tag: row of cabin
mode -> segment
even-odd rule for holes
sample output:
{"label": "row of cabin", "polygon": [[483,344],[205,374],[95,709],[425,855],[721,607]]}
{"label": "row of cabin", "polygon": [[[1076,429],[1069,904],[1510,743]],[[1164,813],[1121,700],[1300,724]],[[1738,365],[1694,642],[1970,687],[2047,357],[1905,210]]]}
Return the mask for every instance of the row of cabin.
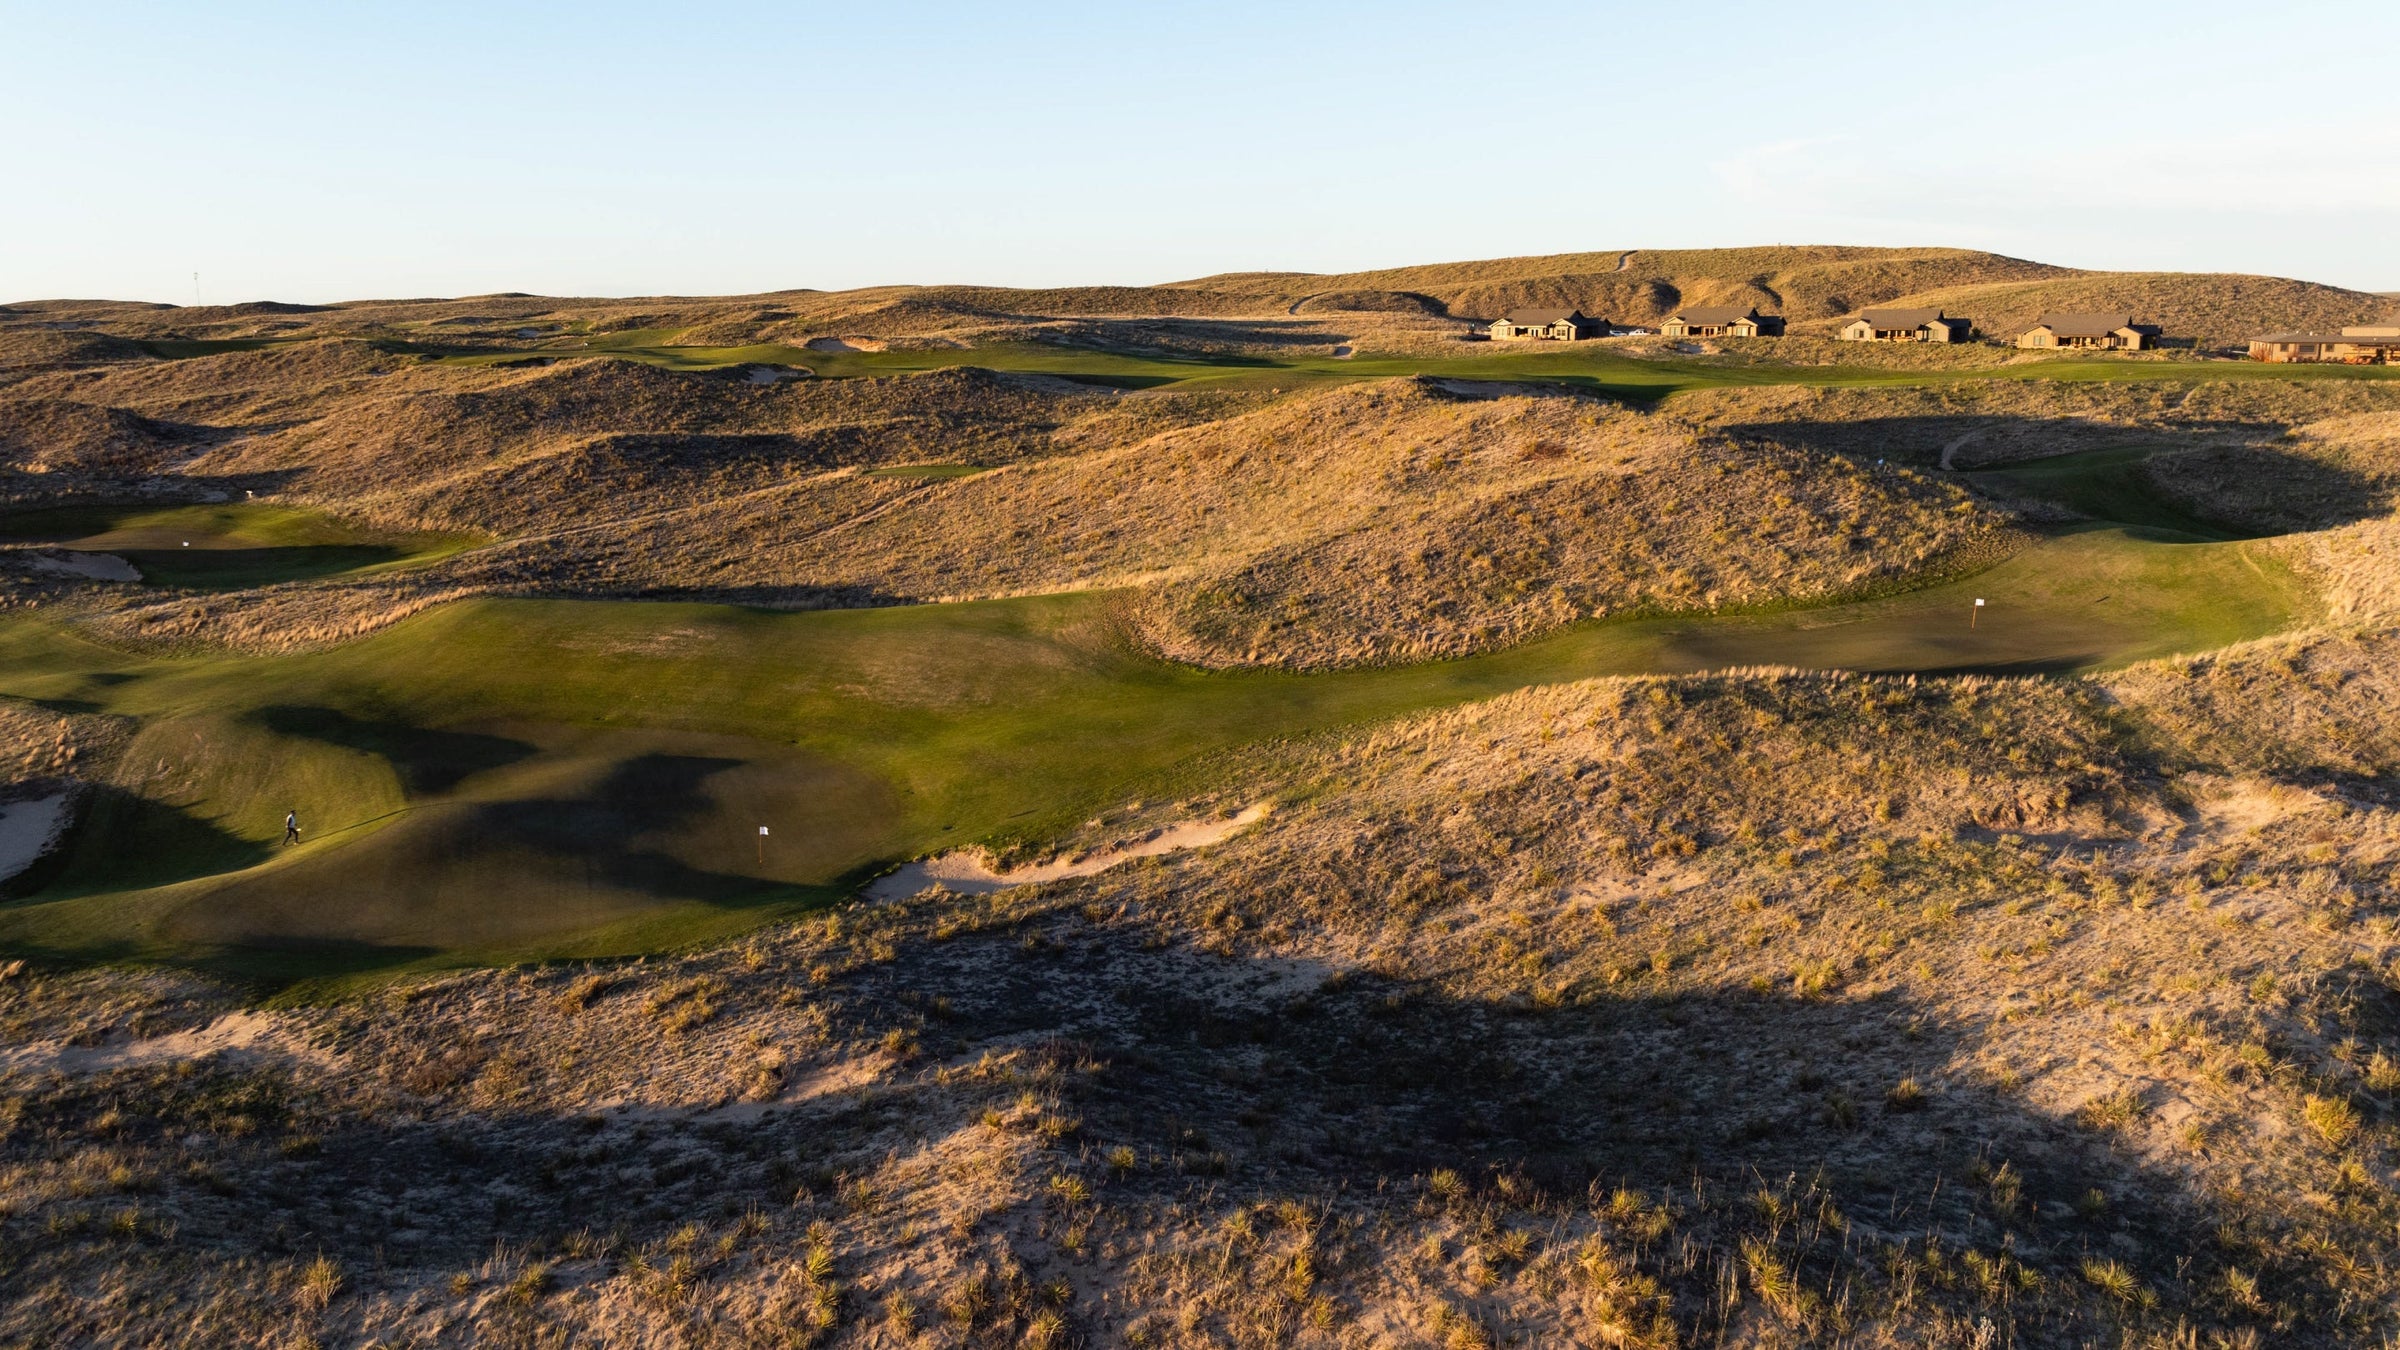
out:
{"label": "row of cabin", "polygon": [[[1683,309],[1665,318],[1658,331],[1666,337],[1740,337],[1781,336],[1784,322],[1781,316],[1760,314],[1753,306],[1702,306]],[[1578,309],[1517,309],[1489,325],[1489,336],[1495,340],[1555,340],[1572,341],[1609,336],[1614,330],[1608,320],[1588,317]]]}
{"label": "row of cabin", "polygon": [[[2279,333],[2253,339],[2248,346],[2251,359],[2284,363],[2400,364],[2400,322],[2381,325],[2344,327],[2339,334]],[[2162,329],[2122,312],[2045,314],[2013,340],[2018,349],[2143,350],[2157,346]],[[1962,343],[1974,337],[1974,321],[1933,308],[1867,308],[1836,331],[1844,341]],[[1783,335],[1784,319],[1746,306],[1702,306],[1680,309],[1661,322],[1658,333],[1669,338],[1744,338]],[[1611,324],[1573,309],[1515,309],[1490,326],[1489,336],[1497,340],[1580,340],[1611,335]]]}
{"label": "row of cabin", "polygon": [[[2155,343],[2159,327],[2136,322],[2129,313],[2044,315],[2014,342],[2020,348],[2140,350]],[[1849,341],[1962,343],[1974,336],[1973,320],[1949,315],[1939,308],[1868,308],[1838,330],[1836,337]],[[1676,311],[1661,322],[1658,332],[1668,338],[1745,338],[1783,335],[1785,319],[1745,306],[1697,306]],[[1607,320],[1588,317],[1578,309],[1515,309],[1489,327],[1493,340],[1577,340],[1607,336],[1613,331]]]}
{"label": "row of cabin", "polygon": [[2249,355],[2254,360],[2276,363],[2327,363],[2365,365],[2400,365],[2400,322],[2392,324],[2344,327],[2339,334],[2279,333],[2250,340]]}

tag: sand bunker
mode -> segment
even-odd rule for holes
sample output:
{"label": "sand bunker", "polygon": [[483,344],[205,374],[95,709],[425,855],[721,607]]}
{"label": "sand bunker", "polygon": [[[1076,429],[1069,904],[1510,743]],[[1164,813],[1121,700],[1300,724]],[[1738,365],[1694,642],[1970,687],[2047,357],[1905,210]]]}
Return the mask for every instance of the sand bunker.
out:
{"label": "sand bunker", "polygon": [[61,792],[44,798],[8,804],[0,809],[0,882],[14,877],[33,865],[59,837],[67,820],[68,794]]}
{"label": "sand bunker", "polygon": [[1161,828],[1139,839],[1082,854],[1067,855],[1003,872],[994,870],[980,853],[956,851],[909,864],[871,883],[864,894],[875,900],[904,899],[936,885],[959,893],[984,894],[1015,886],[1093,875],[1125,861],[1167,854],[1217,843],[1265,817],[1270,807],[1261,802],[1228,819],[1186,822]]}
{"label": "sand bunker", "polygon": [[880,352],[886,349],[887,344],[881,340],[857,337],[846,339],[834,337],[819,337],[808,340],[804,345],[808,350],[830,352]]}
{"label": "sand bunker", "polygon": [[1349,345],[1335,346],[1332,350],[1332,356],[1336,359],[1351,359],[1355,354],[1355,349]]}
{"label": "sand bunker", "polygon": [[791,367],[763,365],[754,365],[746,368],[745,377],[748,383],[759,385],[770,385],[807,378],[811,374],[807,370]]}
{"label": "sand bunker", "polygon": [[29,565],[39,570],[105,581],[137,582],[142,578],[137,569],[125,559],[110,554],[67,552],[62,554],[40,554],[29,558]]}

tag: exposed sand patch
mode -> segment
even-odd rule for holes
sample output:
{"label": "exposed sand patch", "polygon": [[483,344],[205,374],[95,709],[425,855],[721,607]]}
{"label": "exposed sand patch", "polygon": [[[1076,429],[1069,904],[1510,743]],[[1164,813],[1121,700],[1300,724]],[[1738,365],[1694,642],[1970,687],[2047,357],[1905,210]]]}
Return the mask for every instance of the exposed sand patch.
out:
{"label": "exposed sand patch", "polygon": [[754,365],[746,368],[745,377],[748,383],[756,385],[770,385],[807,378],[810,372],[799,368],[767,365]]}
{"label": "exposed sand patch", "polygon": [[827,336],[809,339],[804,345],[808,350],[830,352],[880,352],[886,350],[887,344],[881,340],[861,337],[845,338]]}
{"label": "exposed sand patch", "polygon": [[1981,434],[1980,430],[1968,432],[1946,443],[1940,453],[1939,467],[1946,472],[1955,468],[1954,460],[1957,452],[1977,439]]}
{"label": "exposed sand patch", "polygon": [[338,1055],[302,1041],[270,1013],[252,1011],[229,1013],[198,1029],[120,1043],[84,1046],[52,1041],[0,1048],[0,1072],[85,1074],[107,1072],[138,1065],[199,1059],[216,1054],[263,1058],[274,1057],[305,1060],[326,1068],[338,1064]]}
{"label": "exposed sand patch", "polygon": [[138,582],[142,576],[130,562],[113,554],[75,552],[32,554],[28,564],[38,570],[106,581]]}
{"label": "exposed sand patch", "polygon": [[1355,350],[1352,346],[1340,345],[1332,348],[1332,356],[1336,359],[1351,359],[1355,354]]}
{"label": "exposed sand patch", "polygon": [[878,900],[902,899],[937,885],[954,892],[981,894],[1021,885],[1088,876],[1133,859],[1163,855],[1217,843],[1265,817],[1271,808],[1261,802],[1228,819],[1186,822],[1161,828],[1143,837],[1085,853],[1066,855],[1003,872],[994,870],[981,852],[955,851],[908,864],[868,885],[866,897]]}
{"label": "exposed sand patch", "polygon": [[8,804],[0,809],[0,881],[14,877],[34,864],[58,838],[67,820],[68,794],[61,792],[44,798]]}
{"label": "exposed sand patch", "polygon": [[2197,822],[2202,838],[2221,839],[2244,837],[2288,817],[2324,807],[2327,801],[2316,793],[2272,783],[2238,779],[2220,779],[2207,775],[2187,775],[2182,782],[2193,792]]}

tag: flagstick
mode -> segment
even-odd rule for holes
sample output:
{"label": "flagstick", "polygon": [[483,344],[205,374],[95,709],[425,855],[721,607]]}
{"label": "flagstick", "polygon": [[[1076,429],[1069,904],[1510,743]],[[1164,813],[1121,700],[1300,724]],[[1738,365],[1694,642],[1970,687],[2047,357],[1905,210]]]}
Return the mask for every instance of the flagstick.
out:
{"label": "flagstick", "polygon": [[1976,598],[1971,609],[1970,629],[1974,630],[1977,626],[1981,609],[1985,603],[1984,598]]}

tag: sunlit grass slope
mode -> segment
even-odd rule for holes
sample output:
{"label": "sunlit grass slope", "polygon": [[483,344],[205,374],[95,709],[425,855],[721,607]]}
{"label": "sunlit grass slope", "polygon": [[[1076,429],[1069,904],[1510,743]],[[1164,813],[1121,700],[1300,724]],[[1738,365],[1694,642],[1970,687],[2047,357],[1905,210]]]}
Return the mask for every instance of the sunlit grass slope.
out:
{"label": "sunlit grass slope", "polygon": [[153,584],[200,589],[231,589],[423,564],[455,553],[474,543],[473,536],[451,533],[377,531],[359,528],[318,512],[275,504],[246,502],[212,505],[81,505],[0,512],[0,542],[40,542],[80,551],[109,553],[126,558]]}
{"label": "sunlit grass slope", "polygon": [[[2075,671],[2243,640],[2288,624],[2305,602],[2262,543],[2175,543],[2118,529],[2092,529],[2046,542],[1975,578],[1867,604],[1753,615],[1679,616],[1578,626],[1541,641],[1474,659],[1318,674],[1201,671],[1144,657],[1118,636],[1111,596],[1088,594],[801,615],[720,606],[616,602],[482,601],[448,606],[351,645],[292,656],[139,658],[84,642],[46,620],[19,617],[0,630],[0,693],[139,719],[121,768],[36,894],[0,912],[0,943],[56,956],[189,959],[269,978],[467,960],[639,951],[721,933],[830,898],[877,866],[944,845],[1048,838],[1108,801],[1213,788],[1211,758],[1251,745],[1572,678],[1766,664],[1885,670]],[[300,812],[308,842],[280,846],[284,811]],[[1971,629],[1969,600],[1991,601]]]}

